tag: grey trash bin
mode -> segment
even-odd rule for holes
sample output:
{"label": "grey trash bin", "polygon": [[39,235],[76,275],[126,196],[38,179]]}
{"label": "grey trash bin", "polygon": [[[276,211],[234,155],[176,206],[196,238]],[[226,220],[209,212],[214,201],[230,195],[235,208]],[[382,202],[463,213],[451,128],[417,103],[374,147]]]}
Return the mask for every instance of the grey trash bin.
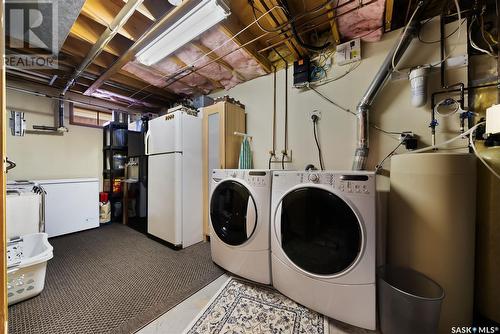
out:
{"label": "grey trash bin", "polygon": [[382,266],[377,269],[378,283],[379,318],[381,331],[385,334],[399,334],[403,333],[408,334],[428,334],[437,333],[438,329],[442,301],[444,297],[444,291],[441,286],[426,276],[416,271],[406,268],[390,266]]}

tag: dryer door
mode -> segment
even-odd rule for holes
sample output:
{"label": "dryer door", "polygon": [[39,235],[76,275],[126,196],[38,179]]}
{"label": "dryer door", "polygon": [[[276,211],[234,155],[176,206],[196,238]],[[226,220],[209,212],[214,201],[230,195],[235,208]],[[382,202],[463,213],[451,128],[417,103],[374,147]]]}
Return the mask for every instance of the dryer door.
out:
{"label": "dryer door", "polygon": [[328,276],[337,275],[351,268],[358,258],[362,249],[363,236],[361,224],[352,208],[341,198],[335,194],[325,189],[310,187],[302,187],[294,190],[285,195],[281,203],[281,247],[289,259],[299,268],[309,273],[316,275]]}
{"label": "dryer door", "polygon": [[220,183],[215,189],[212,195],[210,205],[210,214],[212,229],[223,242],[229,245],[238,246],[243,244],[253,236],[257,223],[257,211],[255,202],[250,192],[245,186],[238,182],[233,180],[227,180]]}

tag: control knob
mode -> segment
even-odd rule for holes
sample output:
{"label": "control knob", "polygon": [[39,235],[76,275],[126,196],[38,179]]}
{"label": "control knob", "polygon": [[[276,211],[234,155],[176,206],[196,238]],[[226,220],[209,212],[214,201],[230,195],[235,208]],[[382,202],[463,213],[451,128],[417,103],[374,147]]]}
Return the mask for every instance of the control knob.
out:
{"label": "control knob", "polygon": [[309,177],[309,181],[313,182],[314,183],[320,182],[319,181],[319,175],[317,174],[310,174]]}

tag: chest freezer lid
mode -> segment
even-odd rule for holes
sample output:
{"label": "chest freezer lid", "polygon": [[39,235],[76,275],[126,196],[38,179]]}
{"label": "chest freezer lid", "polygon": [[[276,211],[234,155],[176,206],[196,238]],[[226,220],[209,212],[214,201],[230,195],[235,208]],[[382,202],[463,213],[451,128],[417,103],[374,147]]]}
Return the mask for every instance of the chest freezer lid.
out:
{"label": "chest freezer lid", "polygon": [[50,184],[54,184],[75,183],[84,183],[99,182],[99,178],[75,178],[73,179],[57,179],[41,180],[37,180],[33,181],[35,182],[42,185]]}

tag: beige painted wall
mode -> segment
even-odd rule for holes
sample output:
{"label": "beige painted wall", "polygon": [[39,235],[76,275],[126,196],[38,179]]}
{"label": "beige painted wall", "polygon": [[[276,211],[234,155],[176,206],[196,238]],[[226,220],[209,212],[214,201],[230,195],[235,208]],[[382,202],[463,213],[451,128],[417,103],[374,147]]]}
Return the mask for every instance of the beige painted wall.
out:
{"label": "beige painted wall", "polygon": [[[8,173],[8,180],[29,179],[52,179],[89,177],[102,179],[102,129],[69,125],[69,109],[65,108],[65,124],[70,131],[62,136],[28,134],[23,137],[13,137],[9,129],[7,135],[7,153],[9,158],[17,163],[17,167]],[[32,129],[32,125],[47,125],[52,126],[54,122],[55,101],[47,98],[35,96],[7,89],[7,118],[10,118],[10,110],[24,111],[27,122],[27,129]]]}
{"label": "beige painted wall", "polygon": [[[335,170],[350,170],[356,143],[356,117],[333,106],[311,91],[305,91],[292,88],[292,68],[289,68],[289,147],[293,152],[293,164],[286,166],[290,169],[303,169],[307,164],[312,163],[319,167],[318,155],[314,140],[310,111],[317,109],[323,114],[319,124],[319,134],[326,169]],[[219,96],[227,94],[245,104],[247,115],[247,132],[253,136],[254,164],[255,168],[266,168],[272,143],[273,80],[271,74],[242,84],[228,91],[222,91],[212,95]],[[408,80],[390,82],[384,89],[377,100],[370,117],[370,121],[389,131],[401,131],[410,130],[421,136],[421,145],[430,143],[430,97],[427,107],[415,108],[410,105],[410,92]],[[359,67],[342,79],[316,88],[339,104],[354,111],[358,102],[385,58],[388,51],[395,43],[399,35],[399,30],[385,35],[379,43],[362,43],[363,60]],[[423,44],[415,40],[412,44],[400,68],[437,61],[439,57],[439,44]],[[370,152],[368,169],[374,169],[377,163],[397,145],[398,141],[370,128]],[[278,80],[277,143],[277,153],[282,151],[284,143],[284,70],[277,73]],[[439,120],[438,134],[437,138],[438,142],[456,135],[458,130],[458,116]],[[438,40],[438,19],[425,26],[422,37],[426,40]],[[450,83],[460,80],[466,82],[468,70],[464,67],[460,69],[449,70],[447,74]],[[429,92],[439,88],[439,71],[429,75]],[[451,55],[465,54],[465,33],[462,33],[461,42]],[[329,77],[336,77],[348,70],[348,66],[334,66]],[[454,35],[447,40],[452,50],[458,38]],[[456,27],[456,23],[446,27],[451,31]],[[454,146],[467,146],[465,141]],[[391,166],[388,160],[385,168]],[[403,147],[398,152],[406,152]],[[281,168],[278,163],[274,168]]]}

